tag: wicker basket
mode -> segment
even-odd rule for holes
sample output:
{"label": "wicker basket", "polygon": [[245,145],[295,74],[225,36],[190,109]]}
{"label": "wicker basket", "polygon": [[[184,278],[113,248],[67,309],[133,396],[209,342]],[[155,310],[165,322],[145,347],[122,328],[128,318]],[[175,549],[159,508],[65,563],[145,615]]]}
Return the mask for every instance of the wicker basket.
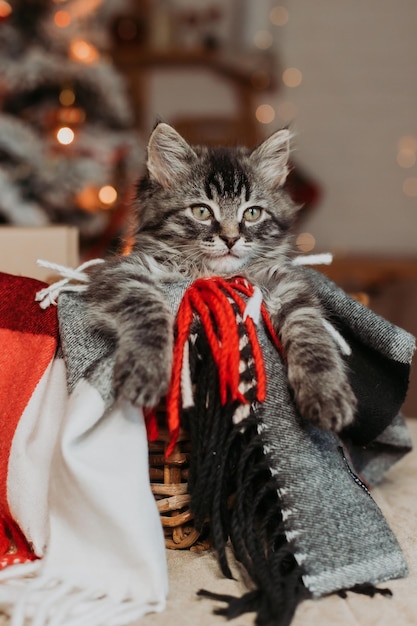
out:
{"label": "wicker basket", "polygon": [[208,536],[208,527],[203,528],[201,533],[194,526],[193,515],[190,509],[190,496],[188,492],[188,472],[191,444],[187,433],[181,429],[172,454],[165,460],[165,453],[169,439],[168,431],[160,424],[164,423],[165,410],[162,405],[158,410],[159,440],[149,443],[149,465],[151,489],[154,495],[160,515],[165,537],[165,544],[168,549],[190,549],[198,551],[206,550],[209,546]]}

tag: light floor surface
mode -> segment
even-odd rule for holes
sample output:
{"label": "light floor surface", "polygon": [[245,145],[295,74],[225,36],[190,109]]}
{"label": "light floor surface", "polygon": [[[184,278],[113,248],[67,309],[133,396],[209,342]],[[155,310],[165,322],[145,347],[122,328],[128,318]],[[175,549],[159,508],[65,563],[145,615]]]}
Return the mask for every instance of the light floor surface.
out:
{"label": "light floor surface", "polygon": [[[381,484],[373,490],[372,495],[383,512],[404,551],[410,572],[408,577],[384,583],[381,587],[387,587],[394,593],[391,598],[376,596],[372,598],[350,593],[346,600],[334,595],[316,600],[307,600],[300,604],[291,626],[417,626],[417,419],[407,421],[415,448],[390,470]],[[196,597],[196,591],[201,588],[215,592],[237,595],[246,590],[242,583],[225,579],[219,572],[214,555],[208,552],[197,554],[187,551],[169,551],[167,556],[170,586],[167,608],[163,613],[148,615],[134,626],[165,626],[169,624],[180,624],[184,626],[253,626],[255,614],[248,614],[227,622],[223,617],[212,615],[216,602]]]}
{"label": "light floor surface", "polygon": [[[410,570],[409,577],[389,582],[381,586],[390,588],[393,593],[391,598],[379,596],[372,598],[350,593],[346,600],[334,595],[317,600],[306,600],[299,606],[291,626],[417,626],[417,419],[407,421],[416,448],[390,470],[381,484],[373,490],[372,495],[382,510],[404,551]],[[214,592],[239,596],[247,589],[242,582],[226,579],[220,574],[214,554],[208,552],[198,553],[168,550],[167,555],[170,589],[166,610],[161,613],[148,615],[131,626],[165,626],[175,624],[183,626],[252,626],[254,622],[254,614],[248,614],[227,622],[224,617],[212,615],[216,602],[196,597],[197,590],[203,588]],[[0,616],[0,626],[9,626],[6,616]]]}

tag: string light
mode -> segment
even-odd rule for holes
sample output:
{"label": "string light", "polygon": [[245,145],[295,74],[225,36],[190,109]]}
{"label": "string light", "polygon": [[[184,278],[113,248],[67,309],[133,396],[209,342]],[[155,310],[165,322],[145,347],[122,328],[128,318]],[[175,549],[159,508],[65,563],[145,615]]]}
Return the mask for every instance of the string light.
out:
{"label": "string light", "polygon": [[264,124],[268,124],[272,122],[275,118],[275,110],[271,105],[267,104],[262,104],[257,107],[255,114],[256,118],[260,123]]}
{"label": "string light", "polygon": [[101,203],[105,205],[110,206],[116,202],[117,198],[117,192],[115,188],[110,185],[106,185],[101,187],[98,193],[98,197]]}
{"label": "string light", "polygon": [[56,25],[60,28],[64,28],[68,27],[71,22],[71,18],[70,14],[66,11],[62,10],[60,10],[55,13],[54,17],[54,21]]}
{"label": "string light", "polygon": [[397,153],[397,164],[404,168],[409,168],[413,166],[416,162],[416,153],[412,150],[407,149],[403,149]]}
{"label": "string light", "polygon": [[88,185],[80,191],[75,194],[75,199],[77,204],[82,210],[90,212],[97,212],[100,208],[100,204],[98,196],[98,188],[94,185]]}
{"label": "string light", "polygon": [[75,136],[74,132],[71,128],[67,127],[61,127],[57,132],[56,136],[59,143],[63,145],[67,145],[71,144],[74,140]]}
{"label": "string light", "polygon": [[87,186],[76,194],[76,201],[79,207],[88,212],[95,212],[101,209],[109,209],[114,205],[118,197],[116,189],[110,185],[105,185],[98,189],[95,185]]}
{"label": "string light", "polygon": [[285,7],[281,6],[276,6],[271,9],[269,16],[270,22],[277,26],[282,26],[287,23],[289,19],[289,15],[288,11]]}
{"label": "string light", "polygon": [[0,19],[4,19],[10,16],[12,12],[12,7],[9,3],[4,0],[0,0]]}
{"label": "string light", "polygon": [[75,100],[75,94],[72,88],[65,88],[63,89],[62,89],[59,95],[59,101],[62,106],[71,106],[74,104]]}
{"label": "string light", "polygon": [[286,86],[292,88],[297,87],[301,84],[302,80],[302,73],[299,69],[294,67],[290,67],[285,70],[282,75],[282,80]]}
{"label": "string light", "polygon": [[89,64],[94,62],[98,60],[99,54],[97,48],[91,44],[83,40],[73,40],[70,45],[69,52],[71,58],[77,61]]}
{"label": "string light", "polygon": [[299,234],[296,239],[296,244],[298,248],[301,252],[309,252],[313,250],[316,244],[315,237],[311,233],[305,232]]}

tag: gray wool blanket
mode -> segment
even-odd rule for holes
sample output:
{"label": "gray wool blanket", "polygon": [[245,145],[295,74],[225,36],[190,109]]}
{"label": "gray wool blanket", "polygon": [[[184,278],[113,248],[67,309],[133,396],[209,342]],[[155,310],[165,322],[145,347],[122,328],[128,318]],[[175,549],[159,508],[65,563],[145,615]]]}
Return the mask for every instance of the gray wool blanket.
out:
{"label": "gray wool blanket", "polygon": [[[411,335],[383,319],[350,297],[320,273],[305,269],[324,308],[327,316],[349,344],[352,353],[347,358],[351,373],[351,382],[358,399],[358,416],[355,426],[347,430],[341,440],[337,435],[301,423],[290,395],[286,378],[285,365],[262,325],[258,326],[258,337],[262,348],[268,381],[266,401],[256,410],[262,424],[264,448],[269,457],[273,474],[279,477],[280,493],[284,509],[286,534],[294,545],[296,557],[305,570],[304,583],[315,597],[366,582],[376,583],[407,574],[407,568],[401,549],[364,483],[370,486],[380,481],[389,467],[411,449],[411,441],[400,412],[407,388],[409,371],[415,343]],[[166,290],[174,313],[184,290],[184,286],[171,286]]]}
{"label": "gray wool blanket", "polygon": [[[351,371],[351,382],[358,399],[359,410],[356,424],[345,432],[342,439],[335,435],[301,423],[288,389],[285,366],[261,323],[258,327],[258,337],[263,353],[268,382],[266,402],[257,408],[264,449],[269,458],[271,473],[278,479],[285,534],[292,547],[296,561],[302,566],[304,587],[315,597],[366,583],[373,584],[406,575],[407,565],[398,543],[365,484],[372,485],[380,480],[388,468],[411,448],[411,442],[400,412],[407,388],[409,367],[414,349],[414,337],[394,326],[351,298],[320,273],[306,269],[328,317],[350,346],[351,354],[347,358]],[[82,295],[61,294],[58,307],[62,350],[65,358],[69,388],[73,387],[82,376],[97,388],[108,406],[114,401],[112,389],[112,371],[114,360],[114,345],[109,339],[88,329],[84,323]],[[166,285],[166,295],[174,314],[188,284]]]}
{"label": "gray wool blanket", "polygon": [[[275,382],[269,386],[267,399],[261,410],[268,437],[272,462],[279,472],[285,493],[282,497],[288,512],[288,525],[293,538],[297,557],[305,569],[304,583],[314,596],[368,582],[375,583],[405,575],[407,568],[401,549],[369,492],[356,475],[371,484],[378,482],[391,464],[411,448],[408,432],[399,413],[408,383],[408,369],[414,349],[414,338],[376,315],[348,296],[320,274],[310,271],[310,277],[328,315],[353,350],[348,360],[351,370],[351,381],[359,402],[357,426],[346,433],[345,442],[331,433],[300,425],[289,397],[282,365],[278,363],[266,339],[261,338],[270,380]],[[287,405],[287,410],[277,415],[275,407]]]}
{"label": "gray wool blanket", "polygon": [[[302,582],[310,596],[316,597],[366,584],[375,584],[407,574],[407,566],[401,548],[367,488],[380,481],[388,468],[411,449],[411,442],[400,411],[407,390],[409,370],[414,348],[414,337],[391,324],[354,300],[321,274],[309,269],[305,269],[329,319],[350,346],[351,354],[346,356],[351,372],[351,382],[358,399],[358,416],[355,425],[346,430],[341,437],[302,423],[291,398],[287,383],[285,365],[262,324],[257,329],[267,375],[267,393],[265,402],[257,408],[257,428],[269,466],[270,473],[276,481],[281,510],[281,523],[289,546],[302,574]],[[107,407],[113,404],[112,375],[115,346],[111,340],[85,326],[83,295],[66,293],[60,295],[58,309],[62,352],[65,360],[69,390],[83,377],[99,391]],[[174,315],[189,283],[166,285],[165,293]]]}

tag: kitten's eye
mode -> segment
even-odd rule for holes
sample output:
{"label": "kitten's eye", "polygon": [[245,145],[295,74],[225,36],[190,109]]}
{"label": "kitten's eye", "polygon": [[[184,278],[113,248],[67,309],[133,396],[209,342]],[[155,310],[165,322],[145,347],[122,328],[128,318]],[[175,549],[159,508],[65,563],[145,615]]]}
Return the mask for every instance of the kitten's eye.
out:
{"label": "kitten's eye", "polygon": [[248,222],[255,222],[259,220],[262,215],[263,211],[263,209],[259,207],[253,206],[245,210],[243,214],[243,218]]}
{"label": "kitten's eye", "polygon": [[212,215],[211,209],[207,206],[202,204],[203,205],[195,205],[191,206],[191,210],[193,215],[197,220],[202,221],[206,221],[210,219],[211,219]]}

